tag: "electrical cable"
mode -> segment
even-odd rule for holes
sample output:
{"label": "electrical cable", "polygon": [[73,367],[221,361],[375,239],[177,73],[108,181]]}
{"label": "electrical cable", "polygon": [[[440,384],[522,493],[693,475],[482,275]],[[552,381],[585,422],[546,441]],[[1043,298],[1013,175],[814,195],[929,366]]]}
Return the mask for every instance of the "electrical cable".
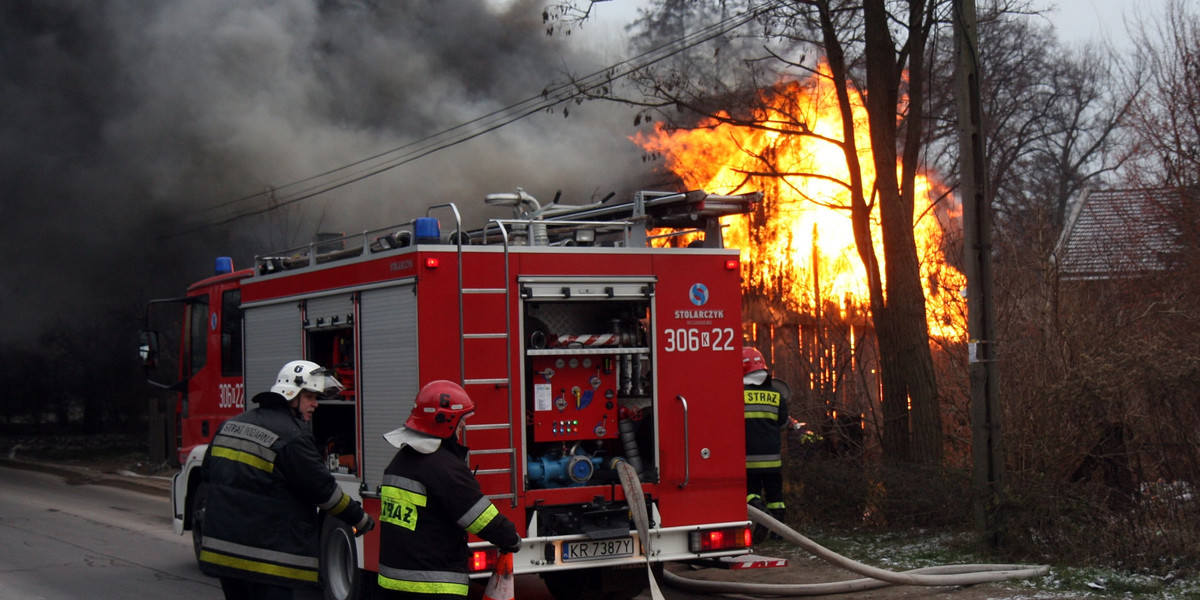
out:
{"label": "electrical cable", "polygon": [[[266,191],[241,197],[216,205],[195,210],[192,214],[200,214],[267,196],[273,197],[279,191],[311,182],[317,182],[265,207],[255,207],[225,218],[208,222],[186,230],[160,237],[173,237],[267,212],[326,193],[408,163],[433,153],[470,140],[562,103],[570,101],[693,47],[738,28],[781,5],[782,0],[776,0],[701,29],[683,37],[570,82],[550,85],[540,94],[402,146]],[[340,173],[338,177],[326,182],[317,180]],[[400,152],[398,156],[381,160]]]}
{"label": "electrical cable", "polygon": [[[713,25],[668,44],[611,66],[571,83],[552,85],[541,94],[409,144],[327,172],[332,173],[354,167],[416,145],[416,149],[378,166],[371,167],[366,173],[343,176],[340,181],[299,191],[299,196],[287,199],[269,208],[270,210],[332,190],[412,161],[439,150],[467,141],[533,114],[583,95],[611,81],[621,78],[742,25],[761,13],[761,9],[723,23]],[[438,139],[468,126],[482,124],[483,128],[443,142]],[[427,147],[425,143],[433,143],[433,147]]]}

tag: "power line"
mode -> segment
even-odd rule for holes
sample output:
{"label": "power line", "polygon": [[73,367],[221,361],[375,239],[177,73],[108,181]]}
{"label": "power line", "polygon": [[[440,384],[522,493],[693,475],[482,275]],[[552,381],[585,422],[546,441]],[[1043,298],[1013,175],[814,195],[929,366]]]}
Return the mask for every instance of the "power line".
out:
{"label": "power line", "polygon": [[[163,235],[159,239],[179,236],[262,214],[321,195],[414,161],[435,152],[452,147],[513,123],[533,114],[585,95],[631,74],[742,26],[779,6],[781,1],[775,0],[747,12],[727,18],[683,37],[570,82],[550,85],[540,94],[415,141],[312,176],[261,192],[244,196],[194,211],[197,215],[229,207],[264,197],[273,198],[269,205],[252,207],[228,217],[213,219],[189,229]],[[279,191],[299,188],[277,200]]]}

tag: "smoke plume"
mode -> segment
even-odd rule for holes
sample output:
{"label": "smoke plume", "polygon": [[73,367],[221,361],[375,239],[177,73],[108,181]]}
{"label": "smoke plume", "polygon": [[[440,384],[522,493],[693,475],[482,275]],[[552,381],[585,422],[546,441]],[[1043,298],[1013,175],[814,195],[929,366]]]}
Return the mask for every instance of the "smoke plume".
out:
{"label": "smoke plume", "polygon": [[412,142],[539,94],[549,84],[604,65],[583,39],[545,36],[540,3],[475,0],[379,2],[364,0],[9,0],[0,7],[0,192],[10,225],[2,239],[0,310],[21,317],[5,325],[5,342],[36,336],[47,328],[135,313],[148,297],[180,295],[186,282],[209,275],[212,256],[232,255],[241,267],[255,254],[309,241],[316,230],[354,232],[420,217],[426,205],[454,201],[474,218],[483,213],[482,195],[521,187],[546,200],[562,189],[564,201],[579,202],[623,188],[645,174],[638,149],[624,138],[631,118],[617,107],[588,103],[564,119],[561,106],[367,179],[260,216],[207,226],[268,203],[268,196],[234,202]]}

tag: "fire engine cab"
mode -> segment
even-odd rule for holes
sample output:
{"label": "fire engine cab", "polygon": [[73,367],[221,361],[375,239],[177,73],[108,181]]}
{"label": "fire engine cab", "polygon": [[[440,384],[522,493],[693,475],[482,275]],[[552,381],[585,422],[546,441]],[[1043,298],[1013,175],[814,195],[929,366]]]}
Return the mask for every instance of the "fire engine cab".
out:
{"label": "fire engine cab", "polygon": [[[460,382],[478,407],[465,432],[469,463],[486,495],[515,524],[524,541],[514,560],[515,574],[539,573],[556,599],[632,597],[646,586],[646,577],[622,569],[660,570],[669,561],[700,561],[746,553],[751,541],[746,504],[741,392],[741,293],[738,251],[723,248],[718,217],[750,211],[762,194],[723,196],[702,192],[637,192],[629,201],[578,205],[544,204],[521,191],[486,196],[486,203],[512,216],[492,219],[479,229],[465,230],[456,204],[440,204],[408,223],[258,256],[250,269],[234,270],[228,259],[218,259],[218,274],[191,286],[184,297],[155,301],[182,307],[178,375],[162,385],[176,391],[175,432],[181,468],[171,491],[176,533],[202,530],[205,492],[198,476],[207,443],[223,420],[244,410],[246,396],[269,389],[281,364],[303,358],[334,369],[346,391],[320,403],[311,423],[314,438],[339,484],[378,519],[382,475],[395,452],[382,435],[404,423],[419,387],[435,378]],[[321,576],[326,598],[353,598],[373,582],[378,562],[378,530],[357,539],[335,518],[323,523]],[[474,577],[487,577],[497,556],[494,547],[472,537]],[[149,368],[159,357],[159,333],[148,326],[141,336],[141,355]],[[646,506],[640,518],[633,504]]]}

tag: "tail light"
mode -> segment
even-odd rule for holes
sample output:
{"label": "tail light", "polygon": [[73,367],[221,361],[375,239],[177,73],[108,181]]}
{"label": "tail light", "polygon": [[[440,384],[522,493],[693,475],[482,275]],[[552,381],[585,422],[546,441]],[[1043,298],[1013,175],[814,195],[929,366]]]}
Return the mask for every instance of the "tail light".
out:
{"label": "tail light", "polygon": [[472,550],[469,560],[469,571],[473,573],[490,571],[494,569],[498,559],[498,550],[494,547],[490,548]]}
{"label": "tail light", "polygon": [[689,537],[689,551],[695,553],[745,548],[751,547],[751,531],[749,527],[735,527],[710,530],[701,530],[690,532]]}

